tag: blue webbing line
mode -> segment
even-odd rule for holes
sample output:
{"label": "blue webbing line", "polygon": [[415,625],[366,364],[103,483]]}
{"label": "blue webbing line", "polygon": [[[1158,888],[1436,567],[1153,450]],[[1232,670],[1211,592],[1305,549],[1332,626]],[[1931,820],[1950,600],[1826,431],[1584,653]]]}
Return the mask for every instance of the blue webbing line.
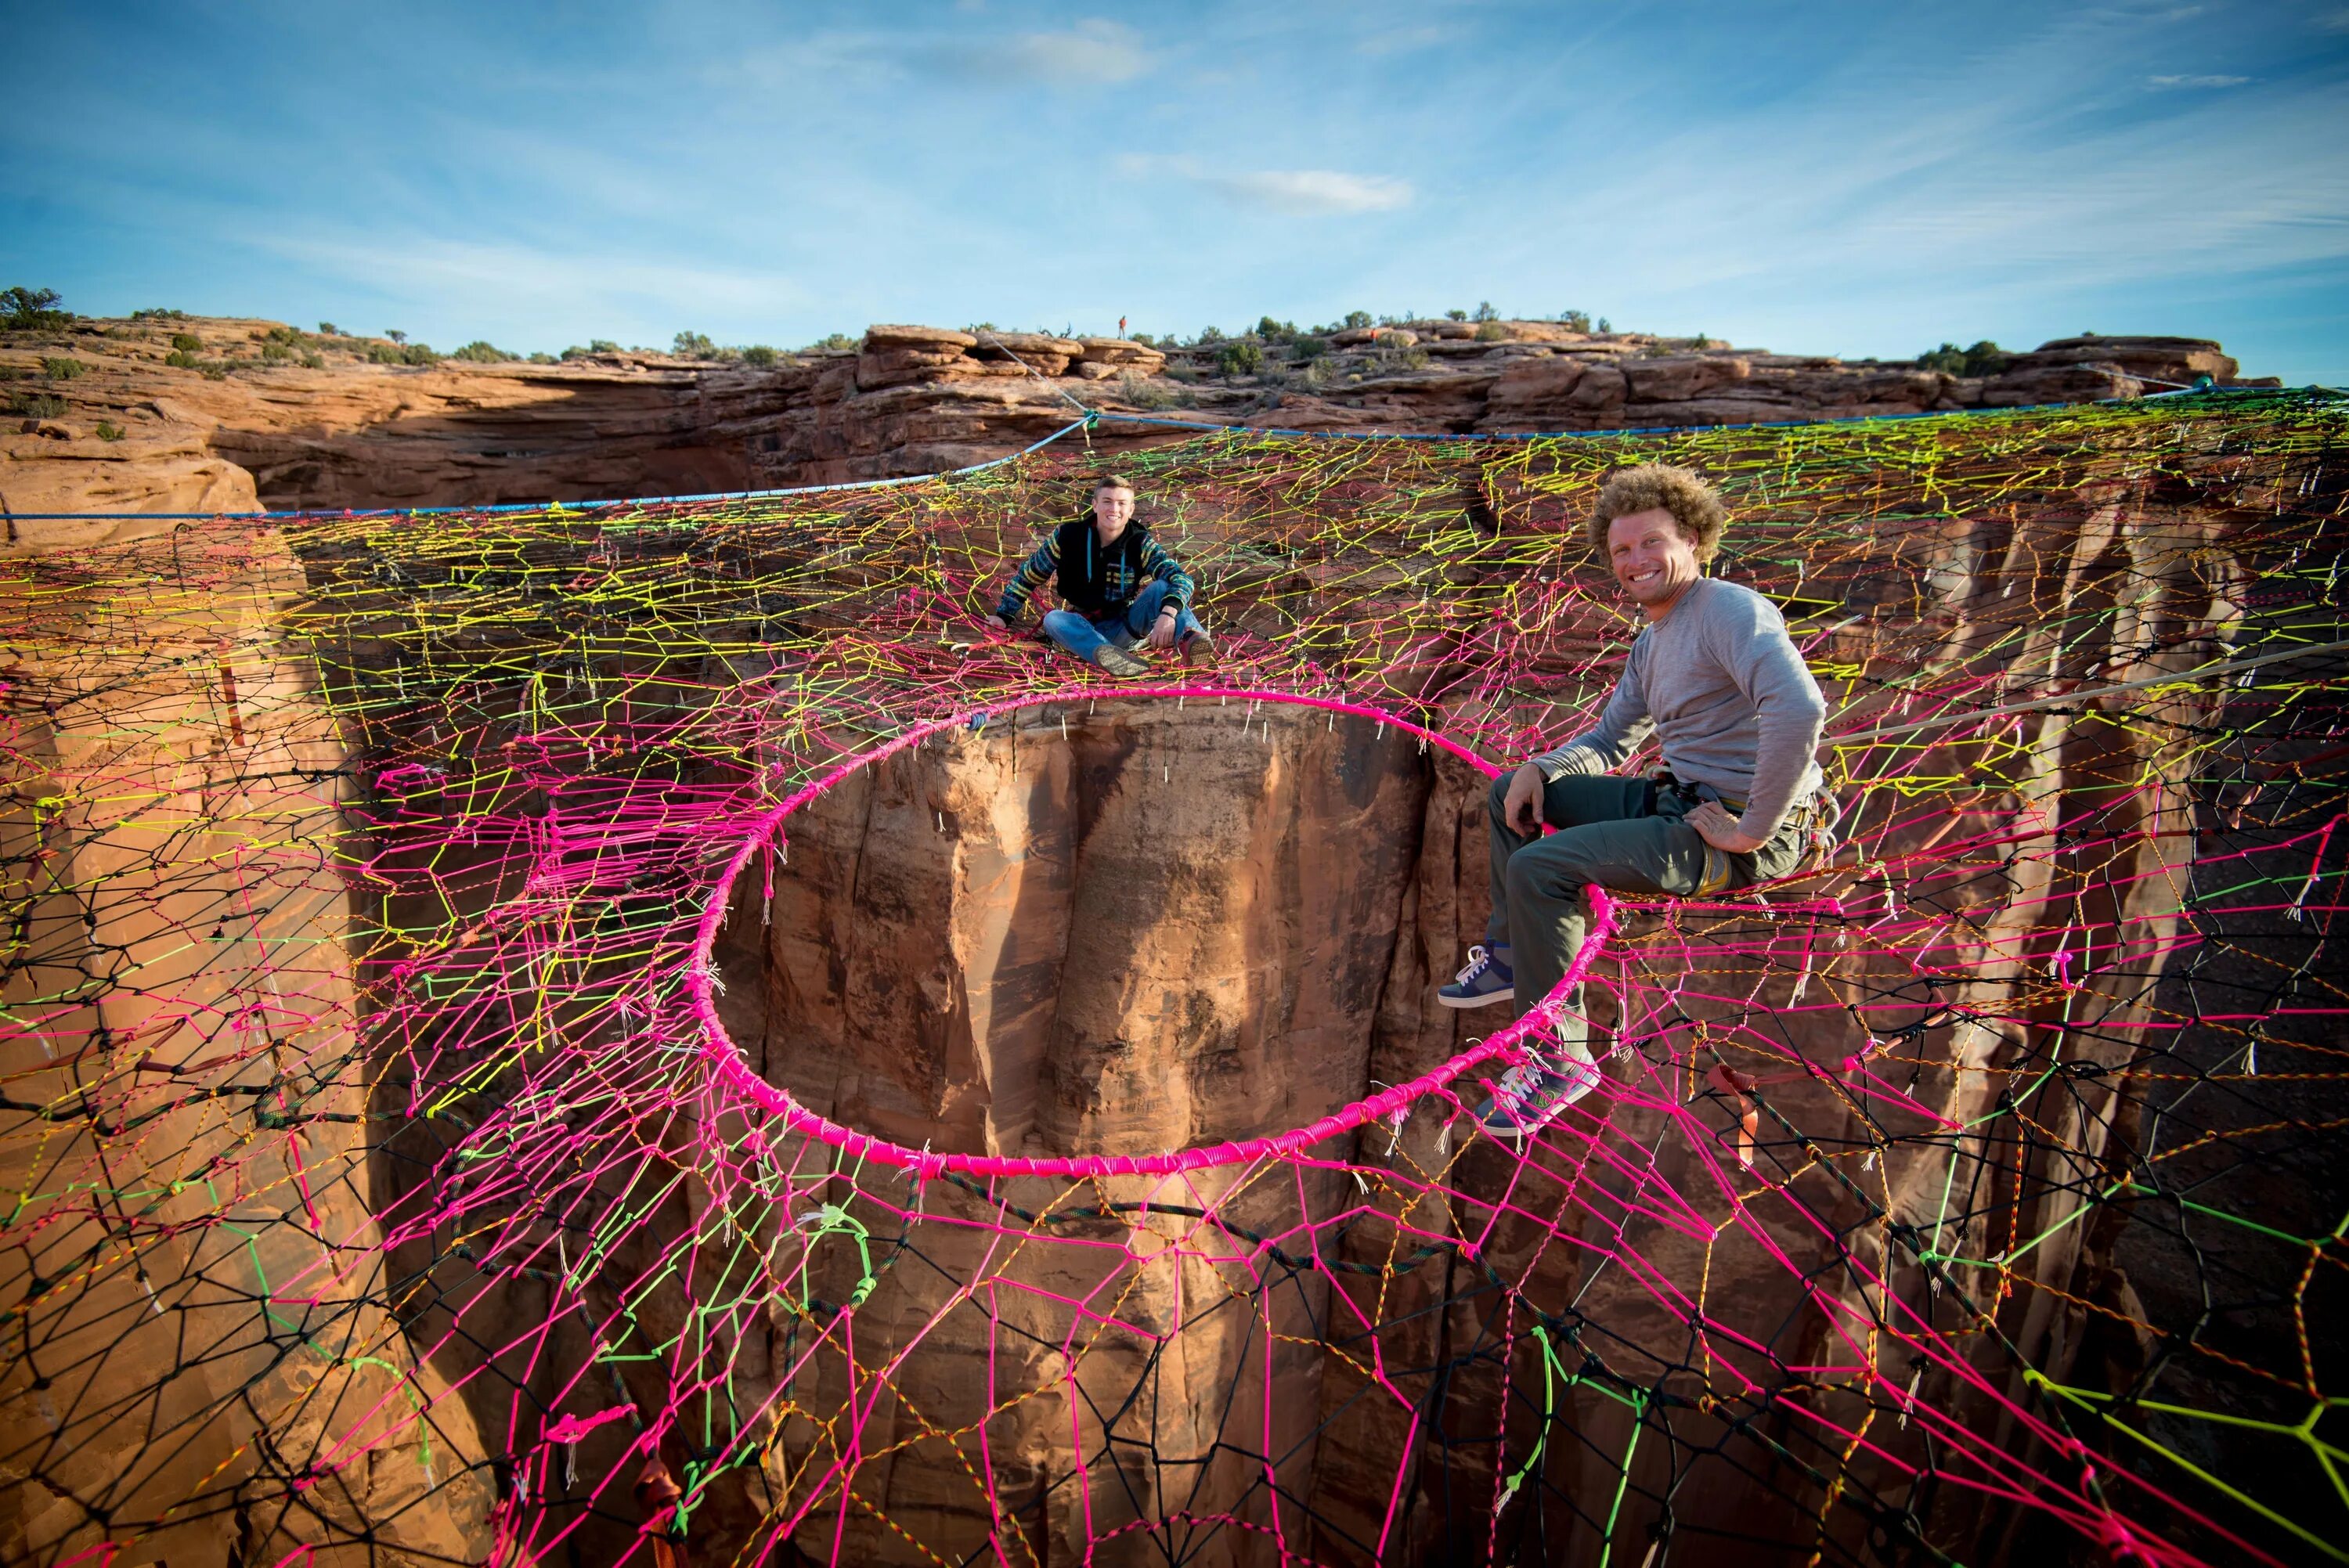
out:
{"label": "blue webbing line", "polygon": [[2185,388],[2136,397],[2099,399],[2088,404],[2065,403],[1893,413],[1705,426],[1667,426],[1601,430],[1427,434],[1402,432],[1319,430],[1223,424],[1089,409],[1086,415],[1018,452],[955,469],[887,479],[745,491],[579,501],[398,509],[316,509],[232,513],[63,512],[11,514],[19,521],[122,520],[205,521],[223,517],[261,519],[304,518],[416,517],[460,513],[502,513],[647,506],[713,500],[739,500],[905,485],[978,472],[1033,453],[1077,430],[1089,430],[1104,420],[1214,432],[1347,440],[1390,440],[1463,443],[1706,434],[1723,431],[1785,429],[1902,420],[1992,417],[2055,411],[2071,407],[2135,405],[2158,399],[2245,393],[2270,397],[2292,390],[2311,399],[2349,397],[2344,389],[2311,384],[2294,388],[2247,387]]}

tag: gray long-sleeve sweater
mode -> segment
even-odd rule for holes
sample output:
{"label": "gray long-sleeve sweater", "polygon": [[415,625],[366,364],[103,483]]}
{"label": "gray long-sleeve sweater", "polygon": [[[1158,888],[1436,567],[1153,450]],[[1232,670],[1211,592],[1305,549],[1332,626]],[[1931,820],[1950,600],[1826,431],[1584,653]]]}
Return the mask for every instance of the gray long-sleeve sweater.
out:
{"label": "gray long-sleeve sweater", "polygon": [[1659,735],[1664,765],[1682,782],[1710,785],[1723,796],[1746,803],[1739,827],[1750,835],[1764,839],[1776,830],[1793,804],[1819,788],[1823,779],[1815,758],[1826,712],[1823,696],[1790,639],[1779,610],[1762,595],[1735,583],[1707,578],[1694,583],[1661,621],[1644,626],[1633,644],[1625,668],[1596,726],[1534,759],[1547,779],[1609,772],[1621,766],[1652,727]]}

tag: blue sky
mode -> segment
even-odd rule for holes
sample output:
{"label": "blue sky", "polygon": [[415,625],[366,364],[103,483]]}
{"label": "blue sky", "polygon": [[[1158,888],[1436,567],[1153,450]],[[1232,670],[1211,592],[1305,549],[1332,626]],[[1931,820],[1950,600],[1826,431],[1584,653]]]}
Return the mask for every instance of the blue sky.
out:
{"label": "blue sky", "polygon": [[543,350],[599,337],[663,345],[680,328],[786,347],[876,321],[1161,331],[1495,304],[1506,315],[1584,309],[1630,329],[1696,332],[1785,351],[1907,356],[1946,338],[2026,346],[2081,330],[2218,336],[2255,373],[2349,386],[2349,12],[2341,0],[2173,4],[189,4],[48,7],[9,0],[11,154],[0,164],[0,283],[52,286],[89,315],[158,305]]}

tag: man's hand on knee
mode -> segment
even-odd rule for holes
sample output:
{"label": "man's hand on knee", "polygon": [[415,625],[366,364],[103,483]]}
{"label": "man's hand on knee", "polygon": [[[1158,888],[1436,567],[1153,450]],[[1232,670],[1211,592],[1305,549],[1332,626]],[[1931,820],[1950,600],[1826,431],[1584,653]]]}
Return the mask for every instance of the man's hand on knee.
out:
{"label": "man's hand on knee", "polygon": [[1712,846],[1732,854],[1750,853],[1759,850],[1766,841],[1743,831],[1737,820],[1721,802],[1708,800],[1687,813],[1684,821]]}
{"label": "man's hand on knee", "polygon": [[1504,821],[1511,830],[1522,836],[1530,836],[1539,831],[1542,819],[1542,803],[1547,781],[1537,764],[1527,762],[1520,767],[1511,779],[1505,801]]}

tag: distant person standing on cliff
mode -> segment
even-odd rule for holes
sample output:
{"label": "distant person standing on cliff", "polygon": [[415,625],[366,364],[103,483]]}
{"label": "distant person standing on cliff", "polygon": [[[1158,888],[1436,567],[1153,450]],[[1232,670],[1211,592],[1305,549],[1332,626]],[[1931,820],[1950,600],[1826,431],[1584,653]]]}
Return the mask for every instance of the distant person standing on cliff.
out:
{"label": "distant person standing on cliff", "polygon": [[1213,664],[1216,651],[1196,615],[1195,582],[1134,517],[1135,491],[1128,480],[1111,473],[1094,486],[1090,515],[1063,523],[1048,533],[1015,573],[988,624],[1005,630],[1019,624],[1034,592],[1050,581],[1066,607],[1043,614],[1040,630],[1051,643],[1113,676],[1127,678],[1146,675],[1149,668],[1130,651],[1138,638],[1160,652],[1180,645],[1185,665]]}
{"label": "distant person standing on cliff", "polygon": [[[1815,758],[1826,708],[1777,608],[1753,590],[1702,574],[1717,550],[1726,514],[1713,487],[1689,469],[1649,463],[1614,473],[1602,488],[1588,535],[1646,619],[1597,725],[1495,780],[1488,794],[1491,913],[1485,944],[1438,998],[1445,1006],[1471,1008],[1507,1000],[1519,1016],[1559,983],[1585,939],[1585,889],[1699,896],[1788,874],[1833,829],[1836,810]],[[1544,1125],[1599,1082],[1584,1017],[1576,1008],[1504,1078],[1475,1115],[1492,1131],[1519,1135]],[[1613,776],[1652,729],[1661,743],[1661,767],[1647,778]]]}

